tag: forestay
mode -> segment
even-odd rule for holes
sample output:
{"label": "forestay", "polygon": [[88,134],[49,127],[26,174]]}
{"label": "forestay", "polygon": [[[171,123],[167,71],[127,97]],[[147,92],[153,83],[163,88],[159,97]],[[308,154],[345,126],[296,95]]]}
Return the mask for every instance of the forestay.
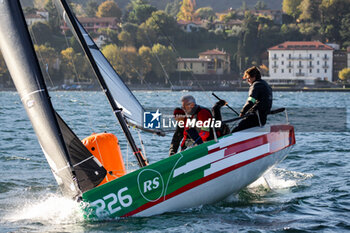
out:
{"label": "forestay", "polygon": [[[91,53],[106,84],[112,96],[118,107],[122,108],[123,115],[127,118],[128,124],[134,125],[139,128],[143,128],[143,123],[144,109],[137,99],[129,89],[124,83],[121,78],[108,61],[88,34],[78,20],[74,17],[79,27],[79,29]],[[72,25],[61,5],[56,0],[56,6],[63,14],[63,18],[67,24],[70,28],[77,40],[79,41],[79,38],[74,30]]]}

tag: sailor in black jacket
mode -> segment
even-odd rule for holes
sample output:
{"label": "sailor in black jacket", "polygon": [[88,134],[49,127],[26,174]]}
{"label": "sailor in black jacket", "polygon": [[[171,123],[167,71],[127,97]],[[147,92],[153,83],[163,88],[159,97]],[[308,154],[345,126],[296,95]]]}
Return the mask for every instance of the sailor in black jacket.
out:
{"label": "sailor in black jacket", "polygon": [[260,72],[256,66],[250,68],[245,71],[243,79],[246,79],[250,86],[249,91],[249,95],[247,101],[241,111],[239,116],[243,116],[249,113],[254,113],[257,111],[259,115],[255,114],[247,117],[242,120],[231,132],[235,132],[249,128],[261,125],[265,125],[267,118],[267,116],[270,112],[272,105],[272,88],[268,85],[266,81],[262,80]]}

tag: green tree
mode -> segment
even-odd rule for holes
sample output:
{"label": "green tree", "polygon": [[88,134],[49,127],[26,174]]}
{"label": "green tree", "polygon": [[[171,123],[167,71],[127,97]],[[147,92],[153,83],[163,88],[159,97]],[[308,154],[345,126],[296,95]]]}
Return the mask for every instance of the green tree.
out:
{"label": "green tree", "polygon": [[345,68],[341,70],[338,75],[339,79],[343,81],[344,83],[349,81],[350,79],[350,68]]}
{"label": "green tree", "polygon": [[123,71],[124,69],[123,75],[128,78],[129,82],[139,79],[143,80],[143,79],[140,75],[139,71],[141,62],[141,58],[138,55],[136,48],[134,47],[128,46],[130,47],[125,47],[121,48],[120,53],[120,65],[123,65]]}
{"label": "green tree", "polygon": [[318,22],[320,19],[320,5],[322,1],[323,0],[302,0],[302,1],[299,6],[298,6],[301,13],[299,17],[300,20],[305,21]]}
{"label": "green tree", "polygon": [[296,20],[299,16],[301,12],[299,6],[302,0],[283,0],[282,7],[283,12],[291,16]]}
{"label": "green tree", "polygon": [[118,40],[118,36],[119,32],[116,30],[108,28],[101,28],[98,30],[98,34],[102,34],[106,36],[107,38],[106,44],[115,44],[117,45],[121,42]]}
{"label": "green tree", "polygon": [[146,24],[147,23],[142,23],[139,27],[137,33],[137,44],[142,45],[147,45],[152,46],[153,43],[159,38],[157,32]]}
{"label": "green tree", "polygon": [[[50,78],[52,80],[52,77],[55,77],[55,72],[57,72],[58,68],[58,60],[59,58],[57,53],[54,48],[46,46],[47,45],[35,45],[35,50],[38,55],[38,57],[40,65],[42,72],[46,78]],[[54,80],[52,81],[57,81],[58,80]]]}
{"label": "green tree", "polygon": [[140,60],[141,64],[139,65],[139,69],[138,69],[141,76],[140,79],[140,80],[142,84],[146,76],[152,69],[152,52],[150,48],[145,46],[141,46],[138,52],[141,59]]}
{"label": "green tree", "polygon": [[131,2],[131,9],[132,9],[129,13],[128,17],[128,21],[134,23],[140,24],[146,21],[151,16],[154,11],[157,11],[157,8],[154,7],[149,4],[144,0],[135,0]]}
{"label": "green tree", "polygon": [[6,74],[8,71],[7,67],[4,60],[2,53],[0,51],[0,77],[2,78],[4,74]]}
{"label": "green tree", "polygon": [[1,84],[4,85],[6,87],[11,85],[13,83],[9,74],[9,72],[7,68],[6,64],[3,57],[2,53],[0,51],[0,86]]}
{"label": "green tree", "polygon": [[181,4],[182,4],[182,0],[176,0],[169,2],[166,6],[165,11],[167,14],[173,17],[176,17],[180,10]]}
{"label": "green tree", "polygon": [[350,29],[349,31],[350,25],[350,13],[348,14],[346,14],[344,18],[343,18],[341,22],[341,27],[340,32],[341,40],[345,43],[343,44],[346,48],[346,46],[350,46]]}
{"label": "green tree", "polygon": [[61,51],[62,67],[65,72],[64,73],[65,78],[71,78],[72,74],[76,73],[75,66],[74,62],[75,63],[77,58],[73,48],[71,48],[71,47]]}
{"label": "green tree", "polygon": [[254,16],[250,13],[246,13],[243,26],[243,32],[244,30],[242,45],[242,54],[245,66],[251,66],[251,65],[253,61],[257,61],[259,54],[257,53],[258,49],[258,45],[257,41],[258,35],[258,27],[259,25],[256,20],[256,17]]}
{"label": "green tree", "polygon": [[121,10],[115,2],[111,0],[109,0],[104,2],[98,7],[98,11],[96,12],[96,16],[99,17],[115,17],[118,19],[120,19],[122,15],[122,11]]}
{"label": "green tree", "polygon": [[295,24],[282,24],[280,32],[282,41],[298,41],[303,39],[303,37],[299,30],[299,27]]}
{"label": "green tree", "polygon": [[41,21],[33,23],[29,28],[29,31],[32,32],[34,43],[41,45],[41,44],[50,43],[52,42],[52,31],[49,25],[45,22],[39,22]]}
{"label": "green tree", "polygon": [[61,64],[61,69],[66,80],[71,80],[77,82],[90,82],[92,81],[94,77],[93,72],[91,72],[91,68],[85,57],[85,56],[80,53],[76,53],[73,48],[69,47],[69,48],[62,50],[60,54],[61,56],[62,63]]}
{"label": "green tree", "polygon": [[133,38],[134,38],[130,33],[126,31],[122,31],[118,36],[119,41],[125,46],[133,46],[134,44]]}
{"label": "green tree", "polygon": [[104,46],[101,51],[113,67],[117,72],[121,74],[123,72],[119,69],[118,64],[118,54],[120,54],[120,50],[118,46],[115,44],[111,44]]}
{"label": "green tree", "polygon": [[306,23],[302,23],[298,24],[299,30],[301,34],[302,34],[304,39],[309,40],[321,40],[321,39],[318,32],[320,28],[320,25],[315,23],[310,23],[304,22]]}
{"label": "green tree", "polygon": [[350,7],[349,0],[323,0],[320,6],[321,18],[321,27],[320,32],[324,37],[326,41],[328,41],[340,43],[344,43],[340,34],[343,19],[346,18],[350,11]]}
{"label": "green tree", "polygon": [[177,16],[177,20],[194,21],[195,19],[195,15],[196,1],[194,0],[183,0],[181,5],[180,10]]}
{"label": "green tree", "polygon": [[86,17],[86,14],[81,4],[74,3],[70,3],[70,7],[73,11],[76,16],[79,17]]}
{"label": "green tree", "polygon": [[139,26],[137,24],[131,23],[126,23],[122,25],[122,30],[128,32],[133,35],[135,35],[137,33],[138,29]]}
{"label": "green tree", "polygon": [[154,56],[152,60],[152,69],[158,78],[159,77],[165,77],[165,83],[167,83],[168,82],[169,74],[175,71],[176,67],[176,55],[175,53],[170,46],[168,47],[165,46],[160,44],[155,44],[152,48],[152,53]]}
{"label": "green tree", "polygon": [[52,33],[61,36],[60,21],[60,20],[57,9],[52,0],[46,0],[44,5],[44,9],[48,11],[49,15],[49,23]]}
{"label": "green tree", "polygon": [[141,58],[139,57],[137,52],[135,48],[133,47],[126,47],[120,48],[113,44],[112,44],[105,46],[102,50],[102,52],[109,61],[113,67],[123,78],[128,78],[124,81],[127,81],[129,84],[132,80],[136,80],[139,76],[138,68],[139,68],[141,62]]}
{"label": "green tree", "polygon": [[170,37],[175,35],[178,31],[178,28],[177,23],[174,18],[168,15],[163,11],[157,11],[152,13],[152,17],[151,17],[145,22],[145,26],[156,33],[158,37],[165,36],[165,35]]}
{"label": "green tree", "polygon": [[90,0],[87,4],[85,11],[86,15],[89,17],[95,17],[96,15],[97,10],[99,5],[96,1],[92,0],[92,1]]}
{"label": "green tree", "polygon": [[46,2],[46,0],[34,0],[33,3],[34,8],[37,9],[41,9],[43,5],[44,6]]}
{"label": "green tree", "polygon": [[254,7],[256,10],[266,10],[267,9],[267,5],[264,1],[260,0],[258,0]]}
{"label": "green tree", "polygon": [[204,8],[200,8],[195,11],[196,18],[197,17],[201,19],[214,20],[216,16],[215,13],[211,7],[202,7]]}
{"label": "green tree", "polygon": [[237,14],[238,13],[234,11],[230,11],[229,13],[225,15],[221,15],[219,19],[221,21],[227,22],[231,20],[232,19],[236,19],[238,18]]}

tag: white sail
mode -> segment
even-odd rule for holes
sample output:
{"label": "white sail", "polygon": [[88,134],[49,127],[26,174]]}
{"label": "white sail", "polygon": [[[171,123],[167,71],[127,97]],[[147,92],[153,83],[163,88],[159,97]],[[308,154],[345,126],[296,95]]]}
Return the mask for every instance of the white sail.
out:
{"label": "white sail", "polygon": [[[76,20],[80,31],[84,37],[84,39],[88,46],[93,57],[104,80],[113,98],[116,103],[122,110],[123,115],[127,118],[129,124],[135,125],[140,128],[143,128],[143,123],[144,109],[137,99],[129,89],[124,83],[121,78],[101,52],[97,46],[91,38],[77,19]],[[63,14],[63,18],[68,25],[70,25],[69,20],[66,16],[66,14]]]}

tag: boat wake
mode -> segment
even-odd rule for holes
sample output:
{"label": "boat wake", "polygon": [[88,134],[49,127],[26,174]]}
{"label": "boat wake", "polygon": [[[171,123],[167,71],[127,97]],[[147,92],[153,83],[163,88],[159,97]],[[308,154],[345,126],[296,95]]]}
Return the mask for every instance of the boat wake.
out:
{"label": "boat wake", "polygon": [[25,200],[25,203],[20,203],[16,206],[5,216],[4,220],[8,222],[14,222],[25,221],[41,223],[44,225],[48,224],[51,225],[70,224],[80,222],[84,220],[82,211],[79,203],[69,198],[65,198],[58,194],[49,194],[43,197],[30,199]]}
{"label": "boat wake", "polygon": [[249,202],[247,203],[256,202],[264,202],[264,197],[274,193],[283,193],[288,192],[291,188],[303,185],[303,181],[304,181],[313,177],[313,174],[297,172],[295,171],[289,171],[285,169],[279,168],[273,168],[273,169],[264,174],[264,175],[241,191],[237,194],[229,196],[225,201],[231,203]]}

